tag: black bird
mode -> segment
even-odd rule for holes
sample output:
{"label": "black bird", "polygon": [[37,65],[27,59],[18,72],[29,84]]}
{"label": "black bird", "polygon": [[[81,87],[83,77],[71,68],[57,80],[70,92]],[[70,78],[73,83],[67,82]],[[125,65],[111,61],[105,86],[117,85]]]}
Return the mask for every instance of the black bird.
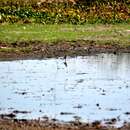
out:
{"label": "black bird", "polygon": [[63,57],[65,61],[64,62],[65,67],[69,66],[67,64],[66,58],[67,60],[67,56],[66,55]]}

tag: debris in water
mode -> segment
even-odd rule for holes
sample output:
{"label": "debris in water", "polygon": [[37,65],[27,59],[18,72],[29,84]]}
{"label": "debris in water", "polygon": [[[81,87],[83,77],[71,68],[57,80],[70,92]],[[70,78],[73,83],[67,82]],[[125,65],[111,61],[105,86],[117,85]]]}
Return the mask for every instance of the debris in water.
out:
{"label": "debris in water", "polygon": [[73,107],[74,108],[76,108],[81,109],[83,106],[79,104],[78,105]]}
{"label": "debris in water", "polygon": [[77,121],[81,120],[81,117],[79,116],[74,116],[73,118]]}
{"label": "debris in water", "polygon": [[96,106],[99,107],[99,103],[97,103]]}
{"label": "debris in water", "polygon": [[32,113],[28,111],[24,111],[14,110],[13,113],[17,114],[21,113],[22,114]]}
{"label": "debris in water", "polygon": [[85,80],[84,79],[81,79],[77,80],[77,83],[81,83]]}
{"label": "debris in water", "polygon": [[28,92],[15,92],[15,94],[24,95],[28,94],[26,93]]}
{"label": "debris in water", "polygon": [[1,113],[0,118],[4,119],[5,118],[10,118],[11,119],[16,117],[16,115],[12,113],[8,114],[2,114]]}
{"label": "debris in water", "polygon": [[61,112],[60,115],[74,115],[74,113],[68,112]]}
{"label": "debris in water", "polygon": [[124,114],[129,115],[130,115],[130,112],[127,112]]}

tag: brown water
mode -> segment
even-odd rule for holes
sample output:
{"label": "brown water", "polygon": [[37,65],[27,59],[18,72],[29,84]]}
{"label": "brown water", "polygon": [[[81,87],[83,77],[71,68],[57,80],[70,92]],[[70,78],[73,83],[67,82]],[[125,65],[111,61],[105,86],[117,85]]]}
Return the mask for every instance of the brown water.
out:
{"label": "brown water", "polygon": [[7,61],[0,61],[0,70],[1,68],[0,77],[0,113],[17,113],[17,118],[35,119],[40,117],[41,119],[45,116],[65,121],[69,121],[73,120],[78,117],[83,121],[105,120],[107,119],[116,118],[118,121],[118,125],[125,121],[130,121],[130,62],[130,54],[124,54],[115,55],[111,54],[100,54],[93,56],[89,56],[70,58],[69,56],[66,61],[62,58],[55,59],[53,58],[49,59],[37,60],[29,60]]}

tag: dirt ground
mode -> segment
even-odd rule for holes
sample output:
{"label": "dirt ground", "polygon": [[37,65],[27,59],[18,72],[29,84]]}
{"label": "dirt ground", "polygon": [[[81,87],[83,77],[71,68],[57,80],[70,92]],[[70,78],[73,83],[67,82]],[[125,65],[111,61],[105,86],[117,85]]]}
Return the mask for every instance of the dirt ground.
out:
{"label": "dirt ground", "polygon": [[124,125],[124,126],[119,128],[109,127],[101,125],[101,123],[97,121],[90,124],[86,123],[82,123],[78,121],[67,123],[60,123],[55,120],[51,121],[45,120],[44,121],[38,120],[29,120],[21,119],[23,120],[12,119],[14,120],[10,119],[0,119],[0,130],[130,130],[130,125],[128,124]]}
{"label": "dirt ground", "polygon": [[21,59],[38,59],[54,57],[57,58],[57,57],[72,56],[78,56],[91,55],[99,53],[112,53],[116,54],[121,53],[130,53],[130,46],[124,47],[119,46],[119,44],[111,44],[107,43],[102,45],[103,44],[97,44],[93,41],[88,41],[88,44],[87,41],[72,41],[71,43],[69,42],[63,41],[56,43],[49,44],[47,43],[42,43],[38,41],[34,41],[36,42],[18,42],[10,44],[8,44],[0,42],[0,60],[4,60]]}

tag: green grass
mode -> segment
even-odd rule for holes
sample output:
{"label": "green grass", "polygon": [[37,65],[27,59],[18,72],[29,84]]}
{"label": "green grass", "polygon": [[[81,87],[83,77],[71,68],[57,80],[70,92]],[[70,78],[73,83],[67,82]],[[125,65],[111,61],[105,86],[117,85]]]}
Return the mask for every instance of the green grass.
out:
{"label": "green grass", "polygon": [[94,41],[98,44],[113,43],[111,44],[116,43],[127,46],[128,45],[130,45],[130,25],[128,24],[122,24],[108,25],[96,24],[76,25],[69,25],[65,24],[57,25],[51,25],[33,24],[1,24],[0,27],[0,41],[3,41],[8,43],[12,43],[18,41],[34,41],[36,40],[44,42],[53,43],[57,41],[63,41],[61,40],[70,41],[79,40]]}

